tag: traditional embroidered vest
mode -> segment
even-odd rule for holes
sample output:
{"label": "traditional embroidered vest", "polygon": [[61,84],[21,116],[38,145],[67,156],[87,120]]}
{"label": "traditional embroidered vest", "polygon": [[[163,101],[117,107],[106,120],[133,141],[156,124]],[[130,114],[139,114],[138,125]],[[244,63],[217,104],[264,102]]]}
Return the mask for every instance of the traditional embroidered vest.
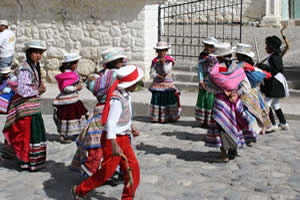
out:
{"label": "traditional embroidered vest", "polygon": [[115,90],[113,94],[111,99],[115,99],[120,101],[122,106],[122,112],[120,118],[118,122],[118,125],[122,126],[128,124],[131,118],[131,106],[129,100],[120,93],[120,91],[116,90]]}
{"label": "traditional embroidered vest", "polygon": [[[40,107],[40,98],[36,96],[35,97],[31,97],[25,98],[17,94],[13,97],[13,98],[8,110],[8,113],[6,122],[4,128],[5,129],[12,125],[14,123],[21,118],[26,117],[24,116],[29,116],[37,114],[41,112]],[[35,70],[33,71],[27,62],[24,62],[20,67],[18,73],[22,70],[25,70],[31,73],[33,79],[32,82],[32,87],[34,88],[38,88],[39,86],[38,72]]]}

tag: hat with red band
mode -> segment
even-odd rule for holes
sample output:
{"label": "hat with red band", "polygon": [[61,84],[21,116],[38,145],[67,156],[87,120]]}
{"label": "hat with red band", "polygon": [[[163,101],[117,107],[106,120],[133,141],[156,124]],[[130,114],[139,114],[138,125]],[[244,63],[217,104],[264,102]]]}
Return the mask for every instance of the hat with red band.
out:
{"label": "hat with red band", "polygon": [[105,104],[102,116],[102,123],[104,126],[106,122],[108,117],[110,106],[110,100],[112,95],[115,90],[115,89],[119,89],[119,90],[128,88],[132,86],[142,79],[144,75],[144,74],[143,70],[139,68],[134,65],[128,65],[126,66],[121,68],[117,70],[117,80],[115,81],[114,82],[110,88],[107,95]]}

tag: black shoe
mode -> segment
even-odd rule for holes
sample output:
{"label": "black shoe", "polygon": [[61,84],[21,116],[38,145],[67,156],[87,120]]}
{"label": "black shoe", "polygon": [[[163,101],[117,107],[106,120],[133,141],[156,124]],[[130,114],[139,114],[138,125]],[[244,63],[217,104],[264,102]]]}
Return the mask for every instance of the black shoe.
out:
{"label": "black shoe", "polygon": [[106,184],[110,185],[114,187],[120,184],[123,184],[124,180],[124,177],[120,174],[117,172],[115,172],[111,178],[111,180],[110,178],[107,182],[106,180]]}
{"label": "black shoe", "polygon": [[230,160],[232,160],[237,156],[238,156],[237,150],[235,149],[229,149],[228,152],[228,156]]}

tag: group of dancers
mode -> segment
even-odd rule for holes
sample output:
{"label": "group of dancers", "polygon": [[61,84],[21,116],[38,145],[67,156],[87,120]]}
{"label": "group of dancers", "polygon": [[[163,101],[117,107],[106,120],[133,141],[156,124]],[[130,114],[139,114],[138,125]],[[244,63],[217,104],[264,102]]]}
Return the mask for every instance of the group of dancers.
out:
{"label": "group of dancers", "polygon": [[[132,112],[130,92],[134,92],[138,82],[144,77],[144,72],[138,67],[126,63],[126,56],[123,48],[110,48],[103,52],[100,61],[103,67],[100,71],[90,74],[84,84],[77,71],[78,64],[81,57],[78,53],[66,53],[59,69],[61,73],[55,76],[60,92],[53,103],[54,112],[53,116],[61,142],[66,143],[76,142],[77,148],[70,167],[79,170],[86,179],[81,183],[72,188],[73,199],[79,199],[90,191],[106,183],[117,171],[123,174],[124,187],[121,199],[129,200],[133,198],[140,179],[139,165],[131,145],[132,136],[139,136],[139,131],[131,124]],[[198,66],[199,90],[195,112],[195,116],[201,126],[208,129],[205,142],[207,146],[220,148],[223,160],[233,159],[237,154],[237,148],[256,142],[257,134],[264,134],[278,129],[272,109],[280,120],[279,127],[283,130],[288,130],[288,125],[280,106],[279,99],[288,96],[288,89],[283,74],[283,67],[280,48],[281,42],[277,36],[266,37],[266,51],[270,54],[267,64],[254,64],[254,55],[250,45],[239,43],[233,49],[229,43],[219,41],[212,37],[203,40],[204,50],[200,53]],[[26,61],[20,65],[15,74],[11,73],[10,66],[0,70],[1,77],[0,82],[1,113],[7,113],[7,119],[4,126],[5,143],[2,150],[4,158],[9,158],[11,152],[16,157],[22,170],[37,171],[45,166],[47,152],[46,133],[40,107],[40,96],[47,90],[41,78],[40,61],[47,48],[43,41],[33,40],[25,44]],[[159,123],[175,122],[179,119],[181,110],[180,101],[180,91],[175,87],[172,77],[172,71],[175,61],[167,53],[171,46],[167,42],[159,41],[154,48],[157,55],[152,61],[150,73],[153,81],[149,89],[152,94],[150,106],[150,117],[152,122]],[[98,102],[93,111],[89,113],[80,99],[79,93],[84,86],[96,97]]]}
{"label": "group of dancers", "polygon": [[[279,129],[286,130],[290,127],[287,122],[280,106],[280,99],[289,96],[288,87],[283,72],[283,65],[281,51],[281,40],[276,36],[270,36],[265,39],[266,45],[266,51],[269,55],[268,59],[266,64],[260,63],[254,63],[255,54],[250,44],[238,43],[234,48],[228,43],[219,41],[212,37],[203,40],[204,46],[204,50],[200,53],[198,66],[199,90],[195,112],[196,119],[200,122],[202,127],[206,127],[208,130],[205,141],[206,146],[220,148],[224,160],[234,159],[237,154],[237,149],[246,145],[251,146],[251,143],[256,142],[257,135],[273,132]],[[279,126],[275,120],[274,115],[272,110],[274,110],[279,120]]]}

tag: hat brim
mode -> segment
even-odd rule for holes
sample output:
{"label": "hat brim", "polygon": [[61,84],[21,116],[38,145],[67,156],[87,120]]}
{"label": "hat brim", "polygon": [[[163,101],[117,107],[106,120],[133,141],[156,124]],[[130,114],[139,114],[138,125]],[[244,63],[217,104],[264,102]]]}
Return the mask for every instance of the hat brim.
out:
{"label": "hat brim", "polygon": [[255,57],[255,53],[251,51],[252,52],[246,53],[238,51],[236,51],[236,54],[240,54],[245,55],[251,58],[254,58]]}
{"label": "hat brim", "polygon": [[141,80],[142,80],[142,79],[144,75],[144,73],[142,69],[138,68],[137,67],[138,71],[138,76],[134,81],[121,83],[118,84],[117,89],[121,90],[124,89],[128,88],[132,86]]}
{"label": "hat brim", "polygon": [[235,52],[232,48],[232,50],[230,50],[221,54],[215,54],[213,53],[209,55],[216,57],[221,57],[233,54]]}
{"label": "hat brim", "polygon": [[0,74],[7,74],[11,73],[11,70],[6,70],[8,71],[0,71]]}
{"label": "hat brim", "polygon": [[156,47],[158,46],[152,47],[156,50],[159,50],[170,49],[171,47],[169,44],[168,46]]}
{"label": "hat brim", "polygon": [[36,49],[44,51],[48,50],[47,49],[46,47],[37,46],[29,45],[31,46],[27,46],[23,48],[23,51],[27,51],[29,49]]}
{"label": "hat brim", "polygon": [[217,43],[209,41],[205,40],[202,40],[202,43],[210,45],[214,45],[213,46]]}
{"label": "hat brim", "polygon": [[127,58],[127,56],[125,55],[120,55],[118,56],[117,56],[111,59],[107,60],[102,60],[101,59],[100,64],[104,64],[120,59],[121,58],[125,59],[123,58]]}
{"label": "hat brim", "polygon": [[81,56],[78,56],[78,57],[65,61],[61,62],[64,63],[68,63],[80,60],[81,58]]}

